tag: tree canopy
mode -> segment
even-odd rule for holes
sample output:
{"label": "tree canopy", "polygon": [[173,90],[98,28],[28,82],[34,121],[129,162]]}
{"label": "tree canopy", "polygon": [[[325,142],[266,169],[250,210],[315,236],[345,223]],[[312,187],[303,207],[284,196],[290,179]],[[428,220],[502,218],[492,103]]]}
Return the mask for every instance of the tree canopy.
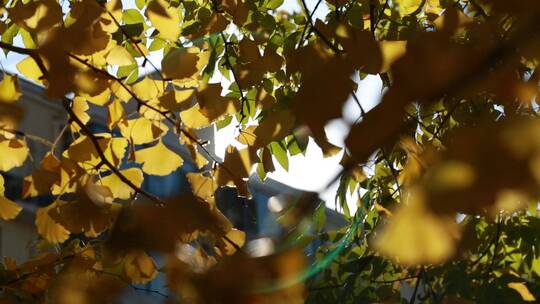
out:
{"label": "tree canopy", "polygon": [[[0,271],[1,303],[112,303],[128,288],[153,281],[160,272],[166,276],[168,295],[155,290],[156,302],[163,300],[182,303],[510,303],[535,302],[540,294],[540,224],[537,201],[540,194],[540,125],[537,98],[540,73],[540,2],[532,0],[336,0],[300,1],[301,13],[280,10],[284,0],[80,0],[4,0],[0,9],[0,46],[5,54],[16,53],[26,56],[16,64],[17,74],[4,73],[0,85],[0,170],[2,174],[33,160],[35,169],[24,178],[21,199],[49,195],[53,202],[36,210],[35,225],[40,237],[35,258],[19,264],[7,256]],[[312,139],[328,157],[343,152],[342,172],[328,181],[340,183],[335,202],[349,224],[336,231],[324,230],[325,206],[314,192],[283,202],[279,220],[285,232],[273,251],[261,257],[248,253],[245,237],[216,206],[215,190],[234,186],[239,196],[250,197],[247,178],[256,173],[262,179],[278,165],[286,168],[290,157],[303,153]],[[25,110],[17,103],[21,97],[20,76],[44,87],[51,103],[63,105],[68,133],[74,138],[65,151],[56,140],[49,143],[17,129]],[[141,188],[145,176],[168,176],[186,162],[194,163],[198,171],[187,175],[192,191],[173,198],[158,196]],[[344,105],[352,97],[362,113],[351,127],[343,148],[330,144],[324,128],[331,120],[342,117]],[[234,127],[239,135],[220,161],[207,147],[196,130],[208,127]],[[370,75],[381,78],[384,90],[380,104],[367,112],[356,96],[359,81]],[[4,178],[0,175],[0,218],[6,222],[17,217],[23,207],[4,195]],[[28,141],[49,145],[50,151],[41,159],[32,159]],[[185,147],[190,157],[181,156],[166,143],[166,135]],[[306,258],[303,248],[312,241],[319,245],[313,259]],[[97,113],[107,113],[104,132],[90,127],[101,119]],[[323,20],[313,18],[320,5],[329,8]],[[160,66],[149,57],[152,51],[163,55]],[[158,253],[167,262],[158,268],[153,257]]]}

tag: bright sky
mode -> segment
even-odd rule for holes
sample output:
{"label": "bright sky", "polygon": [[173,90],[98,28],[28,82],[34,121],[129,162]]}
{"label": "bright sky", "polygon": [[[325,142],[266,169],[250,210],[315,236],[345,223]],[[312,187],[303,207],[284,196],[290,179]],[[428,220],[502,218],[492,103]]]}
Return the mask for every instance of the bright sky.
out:
{"label": "bright sky", "polygon": [[[337,183],[325,190],[325,186],[343,169],[339,164],[343,153],[327,158],[323,157],[322,152],[311,139],[307,148],[306,155],[299,155],[292,157],[289,162],[289,170],[285,171],[276,161],[276,171],[268,174],[268,177],[295,188],[305,190],[321,192],[322,199],[326,201],[328,207],[334,207],[334,199],[338,185]],[[354,100],[350,98],[345,104],[343,111],[343,118],[334,120],[327,124],[326,129],[329,140],[335,145],[342,146],[351,124],[358,119],[360,112]],[[369,76],[359,82],[359,87],[356,93],[363,107],[367,111],[376,105],[380,100],[382,84],[379,78],[375,76]],[[229,127],[219,130],[215,139],[216,155],[223,158],[225,149],[237,136],[234,122]],[[7,57],[2,53],[0,57],[0,63],[5,71],[17,73],[15,65],[24,57],[11,51]],[[285,0],[283,4],[279,9],[291,12],[301,12],[302,8],[298,0]],[[314,14],[314,19],[319,18],[323,19],[329,10],[323,0]],[[149,58],[159,69],[162,57],[162,52],[152,52]],[[350,197],[349,207],[353,212],[356,208],[356,197]],[[312,13],[317,0],[306,0],[308,8]],[[124,8],[135,7],[133,0],[123,1]],[[15,45],[22,46],[22,40],[18,37],[14,40]],[[145,68],[147,73],[153,72],[149,64]]]}
{"label": "bright sky", "polygon": [[[323,157],[322,150],[310,139],[305,156],[299,155],[290,158],[288,171],[286,171],[274,160],[276,171],[268,174],[266,178],[271,178],[289,186],[299,189],[318,192],[329,208],[333,208],[335,204],[335,199],[338,183],[325,190],[325,186],[343,169],[339,164],[344,152],[329,158]],[[330,142],[341,147],[348,133],[351,124],[357,120],[360,114],[359,108],[351,97],[345,104],[343,110],[343,118],[331,121],[325,128]],[[382,83],[378,76],[368,76],[360,82],[358,78],[354,79],[360,83],[356,94],[365,111],[367,111],[374,107],[379,102],[381,97]],[[215,143],[217,155],[223,157],[225,149],[237,135],[233,123],[230,127],[218,130]],[[299,12],[303,9],[297,0],[285,0],[280,9]],[[314,14],[314,18],[324,19],[328,11],[327,5],[323,2]],[[349,208],[353,213],[356,209],[357,196],[348,197]],[[311,13],[317,2],[316,0],[305,0]]]}

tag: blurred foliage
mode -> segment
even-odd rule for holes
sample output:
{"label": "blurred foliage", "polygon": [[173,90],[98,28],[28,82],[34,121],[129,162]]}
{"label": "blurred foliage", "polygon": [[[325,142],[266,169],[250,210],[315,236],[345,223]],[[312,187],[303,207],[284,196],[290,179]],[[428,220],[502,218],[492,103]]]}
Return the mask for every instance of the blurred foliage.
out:
{"label": "blurred foliage", "polygon": [[[50,195],[55,201],[36,210],[35,226],[41,238],[36,248],[39,255],[21,264],[6,256],[0,274],[2,303],[111,303],[129,286],[136,290],[162,273],[166,276],[168,295],[155,290],[154,294],[181,303],[514,303],[535,301],[540,293],[540,223],[537,210],[540,189],[540,124],[538,120],[539,1],[469,0],[395,0],[321,1],[311,9],[301,0],[302,13],[281,11],[283,0],[137,0],[124,3],[119,0],[4,0],[0,9],[0,49],[26,56],[17,65],[17,75],[4,74],[0,83],[0,170],[4,173],[34,161],[35,169],[25,178],[21,198]],[[246,233],[236,230],[216,205],[215,190],[235,186],[240,197],[251,197],[246,179],[255,172],[262,180],[279,165],[287,171],[293,155],[303,154],[312,139],[327,157],[343,152],[343,171],[332,180],[339,183],[336,204],[349,224],[335,231],[327,231],[325,208],[315,193],[305,193],[294,200],[278,201],[279,224],[283,226],[284,238],[274,241],[276,250],[255,255],[246,244]],[[43,86],[51,102],[62,104],[73,141],[64,151],[54,142],[17,130],[26,110],[16,101],[22,98],[19,76]],[[168,176],[188,161],[198,168],[187,176],[192,192],[173,198],[159,197],[142,189],[145,176]],[[342,148],[329,143],[324,129],[328,122],[341,117],[345,102],[355,99],[361,114],[352,126]],[[197,129],[234,127],[237,136],[220,161],[198,137]],[[356,97],[358,78],[379,77],[384,87],[381,102],[368,112]],[[14,220],[23,208],[4,196],[4,178],[0,180],[0,219]],[[33,159],[28,143],[32,139],[51,149],[42,159]],[[312,18],[319,5],[329,8],[324,20]],[[302,248],[309,244],[317,247],[314,257],[306,258]],[[185,156],[174,151],[168,138],[186,148]],[[160,69],[149,56],[156,53],[162,55]],[[159,254],[166,262],[158,267],[152,257]],[[94,132],[91,124],[102,124],[106,131]]]}

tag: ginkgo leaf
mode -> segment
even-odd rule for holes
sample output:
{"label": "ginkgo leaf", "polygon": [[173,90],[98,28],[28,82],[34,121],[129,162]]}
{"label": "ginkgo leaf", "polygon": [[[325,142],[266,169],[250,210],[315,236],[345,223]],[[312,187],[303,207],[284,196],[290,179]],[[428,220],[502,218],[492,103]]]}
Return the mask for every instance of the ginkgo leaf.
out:
{"label": "ginkgo leaf", "polygon": [[111,49],[107,55],[106,58],[107,63],[113,65],[117,65],[122,66],[129,65],[135,63],[135,60],[131,54],[123,47],[119,45],[117,45]]}
{"label": "ginkgo leaf", "polygon": [[143,101],[147,101],[155,98],[163,92],[165,88],[166,84],[162,81],[155,80],[145,76],[142,80],[134,84],[132,88],[134,94]]}
{"label": "ginkgo leaf", "polygon": [[507,284],[508,287],[514,290],[519,293],[523,301],[530,302],[536,301],[536,300],[535,296],[531,293],[524,282],[512,282]]}
{"label": "ginkgo leaf", "polygon": [[180,48],[169,51],[162,61],[162,65],[163,69],[162,72],[165,77],[172,79],[181,79],[194,77],[201,71],[202,67],[208,63],[208,57],[205,56],[206,52],[202,52],[196,47],[190,47],[188,48]]}
{"label": "ginkgo leaf", "polygon": [[179,242],[189,242],[195,239],[200,235],[210,235],[217,239],[222,237],[233,228],[229,220],[214,206],[188,193],[167,202],[162,206],[147,204],[137,204],[124,208],[119,215],[115,226],[110,235],[108,246],[114,250],[144,249],[152,251],[156,250],[170,252],[175,250]]}
{"label": "ginkgo leaf", "polygon": [[79,120],[85,124],[89,122],[90,120],[90,116],[87,112],[89,109],[89,104],[84,98],[77,96],[72,100],[72,109],[75,114]]}
{"label": "ginkgo leaf", "polygon": [[34,81],[40,83],[42,82],[43,74],[38,65],[34,59],[30,57],[27,57],[22,60],[18,62],[16,66],[18,71],[26,78]]}
{"label": "ginkgo leaf", "polygon": [[238,99],[226,97],[221,96],[222,88],[220,84],[205,84],[200,86],[198,91],[196,94],[196,99],[200,107],[200,112],[204,115],[210,120],[213,121],[221,117],[226,114],[234,114],[240,110],[240,103]]}
{"label": "ginkgo leaf", "polygon": [[124,109],[120,100],[115,100],[109,104],[107,108],[108,110],[108,128],[112,130],[120,121],[124,116]]}
{"label": "ginkgo leaf", "polygon": [[[123,182],[117,175],[114,173],[100,179],[101,184],[109,188],[114,198],[125,199],[131,198],[134,194],[135,190]],[[143,176],[142,171],[138,168],[128,168],[130,169],[121,170],[120,173],[131,181],[135,186],[140,187],[143,181]]]}
{"label": "ginkgo leaf", "polygon": [[113,203],[106,204],[94,202],[91,197],[97,195],[87,193],[87,187],[81,185],[78,190],[77,195],[77,200],[67,202],[61,201],[57,201],[57,207],[49,210],[48,213],[51,218],[72,233],[83,233],[88,237],[96,237],[111,226],[119,209],[120,205]]}
{"label": "ginkgo leaf", "polygon": [[29,155],[29,151],[24,141],[14,138],[8,140],[0,138],[0,171],[8,171],[16,167],[21,167]]}
{"label": "ginkgo leaf", "polygon": [[54,0],[41,0],[39,1],[29,1],[25,2],[21,1],[16,2],[14,6],[9,9],[10,17],[19,25],[30,31],[40,32],[48,29],[58,23],[62,21],[62,11],[60,5]]}
{"label": "ginkgo leaf", "polygon": [[164,108],[168,110],[173,112],[185,110],[189,108],[192,104],[193,96],[193,90],[175,90],[167,92],[159,97],[159,105]]}
{"label": "ginkgo leaf", "polygon": [[400,0],[395,2],[398,5],[400,14],[403,16],[405,16],[413,13],[419,9],[420,5],[421,5],[425,2],[422,0]]}
{"label": "ginkgo leaf", "polygon": [[[246,238],[246,233],[237,229],[231,229],[225,236],[221,242],[220,243],[220,249],[222,254],[227,255],[231,255],[237,252],[237,248],[242,248],[244,245]],[[232,244],[230,243],[234,243],[234,245]]]}
{"label": "ginkgo leaf", "polygon": [[69,238],[70,232],[60,224],[51,218],[49,211],[53,208],[57,208],[56,203],[49,205],[49,206],[37,209],[36,214],[35,224],[37,228],[39,234],[48,241],[54,244],[61,243]]}
{"label": "ginkgo leaf", "polygon": [[213,121],[201,113],[199,104],[197,103],[189,109],[180,112],[180,117],[182,122],[188,127],[194,129],[198,129],[209,126]]}
{"label": "ginkgo leaf", "polygon": [[167,1],[161,0],[153,0],[147,5],[146,15],[150,20],[153,26],[160,32],[160,36],[168,40],[175,42],[178,38],[180,34],[181,30],[180,24],[180,17],[177,9],[169,4]]}
{"label": "ginkgo leaf", "polygon": [[245,186],[245,179],[250,175],[253,165],[260,161],[254,149],[247,148],[239,150],[230,146],[228,147],[225,158],[221,165],[218,168],[216,175],[216,180],[220,186],[235,184],[239,190],[239,194],[248,196],[249,192]]}
{"label": "ginkgo leaf", "polygon": [[0,102],[7,103],[12,103],[18,100],[21,95],[18,79],[17,75],[13,75],[4,74],[3,78],[0,83]]}
{"label": "ginkgo leaf", "polygon": [[383,58],[381,70],[380,72],[383,73],[388,71],[393,63],[398,59],[405,54],[407,42],[405,41],[382,41],[379,43]]}
{"label": "ginkgo leaf", "polygon": [[183,164],[183,159],[176,153],[163,144],[163,143],[160,139],[155,146],[135,151],[135,161],[142,164],[142,169],[146,174],[162,176],[165,176],[173,172]]}
{"label": "ginkgo leaf", "polygon": [[375,247],[383,254],[396,259],[400,263],[407,265],[432,264],[436,264],[445,261],[455,254],[456,250],[456,240],[459,234],[459,228],[454,220],[451,216],[439,215],[432,212],[425,206],[424,195],[420,190],[410,190],[412,191],[406,196],[410,198],[408,206],[401,206],[393,215],[389,221],[378,235],[374,243]]}
{"label": "ginkgo leaf", "polygon": [[205,200],[205,201],[212,202],[214,197],[215,192],[218,187],[216,182],[212,178],[204,176],[200,173],[187,173],[186,176],[190,184],[191,189],[193,194]]}
{"label": "ginkgo leaf", "polygon": [[124,258],[124,275],[131,283],[136,284],[145,284],[154,279],[158,274],[155,263],[152,258],[143,251],[138,251],[129,252]]}
{"label": "ginkgo leaf", "polygon": [[[75,140],[63,154],[66,157],[74,161],[78,162],[80,166],[87,169],[96,167],[101,162],[101,158],[91,139],[86,136],[81,136]],[[104,157],[110,162],[115,165],[119,165],[121,161],[124,157],[128,146],[128,140],[122,137],[110,137],[110,134],[104,133],[102,134],[95,134],[98,139],[98,143]]]}
{"label": "ginkgo leaf", "polygon": [[149,143],[154,141],[158,138],[165,134],[166,128],[164,124],[157,123],[148,119],[144,117],[141,117],[133,119],[119,121],[118,126],[122,135],[122,136],[132,141],[136,145]]}
{"label": "ginkgo leaf", "polygon": [[4,198],[5,187],[4,183],[4,179],[2,175],[0,175],[0,219],[5,220],[9,220],[13,219],[21,212],[22,208],[22,207],[15,203],[5,197]]}

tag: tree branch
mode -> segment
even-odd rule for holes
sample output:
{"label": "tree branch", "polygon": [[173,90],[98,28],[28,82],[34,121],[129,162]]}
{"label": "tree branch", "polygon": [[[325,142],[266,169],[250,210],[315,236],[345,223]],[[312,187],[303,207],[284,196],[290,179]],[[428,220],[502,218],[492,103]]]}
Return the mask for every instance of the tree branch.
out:
{"label": "tree branch", "polygon": [[152,194],[142,189],[134,184],[124,175],[120,172],[118,168],[107,159],[104,152],[99,144],[98,140],[92,132],[88,128],[77,116],[72,109],[70,105],[71,101],[64,97],[63,101],[63,105],[72,120],[80,127],[82,131],[91,141],[103,164],[107,166],[118,178],[136,192],[141,194],[159,205],[163,205],[164,201]]}
{"label": "tree branch", "polygon": [[312,15],[310,12],[305,0],[301,0],[302,5],[305,12],[306,17],[307,21],[309,24],[314,33],[335,53],[340,54],[344,52],[341,50],[335,45],[317,29],[314,24],[311,17]]}
{"label": "tree branch", "polygon": [[239,123],[247,117],[247,116],[244,111],[244,108],[247,103],[247,101],[242,88],[239,82],[239,79],[234,70],[229,58],[228,46],[230,45],[230,42],[226,40],[225,36],[223,32],[220,32],[220,35],[224,44],[224,53],[225,63],[227,67],[231,72],[235,83],[236,83],[238,87],[241,100],[240,113],[241,117],[239,121]]}
{"label": "tree branch", "polygon": [[46,139],[42,137],[24,132],[19,130],[15,130],[6,128],[0,127],[0,131],[3,131],[18,136],[38,142],[49,147],[53,147],[53,143]]}
{"label": "tree branch", "polygon": [[15,52],[23,55],[27,55],[31,57],[35,62],[45,78],[46,78],[48,74],[48,70],[46,68],[42,59],[39,55],[38,51],[35,49],[30,49],[18,47],[4,42],[0,41],[0,48]]}

